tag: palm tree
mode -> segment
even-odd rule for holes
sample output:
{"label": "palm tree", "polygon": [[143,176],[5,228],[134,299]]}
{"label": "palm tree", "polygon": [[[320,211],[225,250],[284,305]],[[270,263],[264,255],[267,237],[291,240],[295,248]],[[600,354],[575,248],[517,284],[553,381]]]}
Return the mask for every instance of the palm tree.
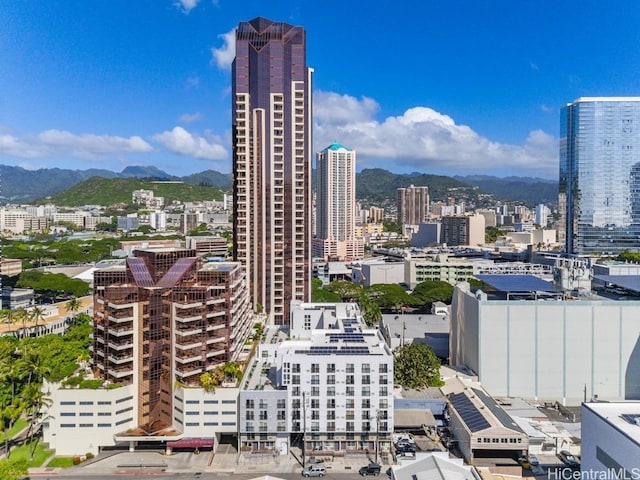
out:
{"label": "palm tree", "polygon": [[31,444],[31,448],[29,450],[29,460],[32,461],[38,441],[33,442],[34,435],[37,430],[34,428],[39,419],[40,414],[43,407],[50,407],[52,404],[52,400],[46,396],[42,389],[40,382],[36,382],[27,385],[22,392],[22,397],[25,407],[25,411],[29,420],[29,426],[27,432],[27,444]]}
{"label": "palm tree", "polygon": [[43,328],[44,326],[44,310],[38,306],[34,306],[28,314],[29,320],[35,322],[34,328],[34,332],[37,337],[38,331],[39,321],[43,320]]}
{"label": "palm tree", "polygon": [[75,318],[77,312],[82,306],[82,302],[75,297],[72,297],[71,299],[67,301],[65,305],[67,312],[71,311],[73,315],[73,318]]}
{"label": "palm tree", "polygon": [[15,323],[19,322],[20,320],[22,323],[22,336],[23,338],[27,336],[27,328],[26,324],[29,319],[29,315],[27,311],[23,308],[19,308],[15,310],[13,310],[15,319]]}
{"label": "palm tree", "polygon": [[9,309],[4,309],[0,310],[0,319],[7,325],[8,329],[8,333],[11,333],[11,326],[16,323],[18,319],[13,310]]}

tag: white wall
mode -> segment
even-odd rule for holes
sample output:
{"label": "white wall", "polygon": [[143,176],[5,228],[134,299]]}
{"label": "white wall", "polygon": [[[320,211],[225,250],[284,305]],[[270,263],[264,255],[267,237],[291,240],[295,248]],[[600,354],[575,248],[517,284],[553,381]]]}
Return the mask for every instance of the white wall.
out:
{"label": "white wall", "polygon": [[492,395],[563,401],[568,404],[579,404],[583,399],[586,385],[587,398],[597,397],[609,400],[640,399],[640,302],[622,301],[479,301],[469,293],[464,293],[457,288],[452,306],[451,360],[454,365],[466,364],[477,373],[481,382]]}
{"label": "white wall", "polygon": [[112,390],[96,389],[61,388],[57,385],[45,384],[44,388],[48,388],[48,395],[52,401],[52,405],[43,416],[44,420],[43,431],[44,442],[48,443],[51,448],[56,450],[56,454],[64,456],[82,455],[89,453],[97,454],[100,446],[115,446],[113,435],[133,427],[135,415],[133,401],[134,389],[133,385],[120,387]]}
{"label": "white wall", "polygon": [[[640,446],[637,441],[637,434],[635,443],[629,436],[624,434],[605,419],[610,414],[606,411],[611,407],[611,420],[619,423],[619,409],[622,404],[587,404],[582,406],[581,447],[581,466],[582,472],[593,472],[591,478],[616,478],[609,469],[620,475],[620,467],[626,470],[626,476],[623,472],[618,478],[640,478]],[[627,411],[640,414],[640,403],[633,403]],[[640,426],[629,425],[628,428],[637,429],[640,436]],[[602,414],[599,415],[592,410],[591,405]]]}

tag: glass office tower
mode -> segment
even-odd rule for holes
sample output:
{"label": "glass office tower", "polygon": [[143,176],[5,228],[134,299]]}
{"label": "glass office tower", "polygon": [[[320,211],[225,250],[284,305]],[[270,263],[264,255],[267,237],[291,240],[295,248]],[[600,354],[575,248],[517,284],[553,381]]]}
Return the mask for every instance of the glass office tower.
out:
{"label": "glass office tower", "polygon": [[306,64],[306,36],[303,28],[259,17],[247,22],[241,22],[236,31],[236,55],[232,67],[232,94],[234,229],[234,258],[243,264],[247,272],[254,309],[269,314],[273,323],[288,324],[291,300],[309,301],[311,294],[311,80],[311,71]]}
{"label": "glass office tower", "polygon": [[640,251],[640,97],[587,97],[578,99],[562,108],[560,127],[560,170],[559,181],[560,239],[564,238],[567,253],[581,255],[595,254],[614,255],[626,250]]}

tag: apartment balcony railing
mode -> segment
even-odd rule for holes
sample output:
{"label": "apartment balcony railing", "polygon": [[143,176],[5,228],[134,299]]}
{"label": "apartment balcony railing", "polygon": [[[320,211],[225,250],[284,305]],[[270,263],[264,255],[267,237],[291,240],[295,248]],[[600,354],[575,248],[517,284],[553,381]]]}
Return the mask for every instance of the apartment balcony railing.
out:
{"label": "apartment balcony railing", "polygon": [[107,371],[108,374],[112,376],[117,378],[121,378],[129,376],[133,374],[133,367],[131,366],[132,367],[114,368],[109,368]]}
{"label": "apartment balcony railing", "polygon": [[119,337],[127,335],[132,335],[133,333],[133,326],[129,326],[131,327],[117,328],[109,328],[108,331],[110,335]]}
{"label": "apartment balcony railing", "polygon": [[122,355],[118,356],[110,355],[107,358],[111,363],[118,364],[118,365],[133,361],[133,356],[129,355]]}
{"label": "apartment balcony railing", "polygon": [[109,315],[108,319],[110,323],[119,323],[132,322],[133,320],[133,316],[131,315],[123,316],[125,315],[119,316]]}
{"label": "apartment balcony railing", "polygon": [[175,331],[176,335],[178,335],[184,337],[194,335],[201,334],[203,330],[202,327],[194,327],[190,328],[177,328]]}
{"label": "apartment balcony railing", "polygon": [[118,344],[112,342],[108,342],[109,349],[117,350],[119,351],[134,347],[133,346],[133,342],[130,342]]}

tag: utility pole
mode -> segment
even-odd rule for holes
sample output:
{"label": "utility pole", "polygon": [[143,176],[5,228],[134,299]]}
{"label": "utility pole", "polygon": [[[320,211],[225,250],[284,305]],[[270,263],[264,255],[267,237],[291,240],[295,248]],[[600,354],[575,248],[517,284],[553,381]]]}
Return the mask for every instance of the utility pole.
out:
{"label": "utility pole", "polygon": [[379,436],[380,416],[380,411],[376,409],[376,430],[375,451],[375,463],[378,463],[379,443]]}
{"label": "utility pole", "polygon": [[303,391],[302,394],[303,400],[302,398],[303,404],[303,443],[302,448],[303,466],[303,470],[306,466],[306,392]]}

